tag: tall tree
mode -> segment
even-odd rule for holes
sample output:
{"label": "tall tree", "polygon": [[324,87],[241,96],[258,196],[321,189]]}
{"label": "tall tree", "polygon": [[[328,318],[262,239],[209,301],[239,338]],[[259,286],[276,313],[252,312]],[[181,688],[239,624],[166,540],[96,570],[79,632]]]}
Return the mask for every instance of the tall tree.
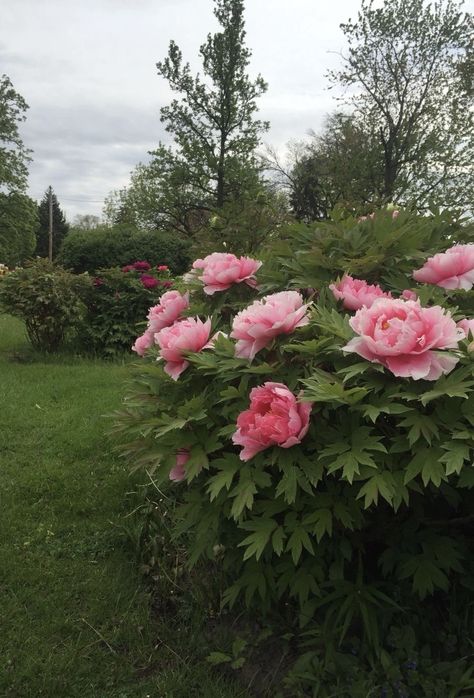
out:
{"label": "tall tree", "polygon": [[27,185],[29,155],[31,151],[25,148],[19,132],[19,124],[25,120],[28,107],[24,99],[14,88],[8,75],[1,75],[0,80],[0,185],[5,193],[16,192],[24,192]]}
{"label": "tall tree", "polygon": [[376,7],[374,0],[363,0],[356,22],[351,20],[340,26],[348,43],[348,54],[343,59],[343,68],[329,73],[332,84],[344,87],[358,120],[380,143],[383,168],[383,196],[385,200],[415,200],[421,207],[431,199],[442,205],[465,207],[471,205],[474,182],[473,87],[472,39],[474,27],[472,14],[462,12],[463,0],[437,0],[433,4],[420,0],[385,0],[382,7]]}
{"label": "tall tree", "polygon": [[207,36],[207,40],[200,48],[204,76],[192,76],[189,63],[183,63],[182,52],[174,41],[170,42],[167,58],[157,64],[158,72],[178,96],[170,105],[161,109],[161,120],[173,138],[174,144],[170,149],[161,143],[154,153],[154,173],[161,173],[162,190],[167,194],[168,206],[163,206],[165,214],[171,210],[172,218],[176,209],[184,215],[195,209],[219,209],[227,202],[243,195],[258,182],[258,165],[255,154],[262,133],[268,129],[268,123],[255,118],[257,107],[256,101],[268,88],[260,74],[252,81],[247,74],[251,52],[245,45],[244,12],[244,0],[215,0],[214,13],[222,30]]}
{"label": "tall tree", "polygon": [[37,221],[35,204],[25,193],[27,185],[29,155],[31,151],[24,146],[19,130],[20,123],[25,120],[28,107],[24,99],[14,88],[9,77],[3,74],[0,78],[0,262],[15,265],[24,261],[33,252],[35,243],[34,232]]}
{"label": "tall tree", "polygon": [[310,132],[311,140],[304,142],[290,144],[288,161],[284,166],[275,151],[269,149],[265,158],[266,168],[276,176],[277,186],[285,190],[293,213],[297,219],[307,222],[328,218],[336,205],[342,206],[349,211],[359,213],[365,212],[367,206],[376,206],[380,201],[383,184],[383,172],[381,164],[381,151],[379,143],[362,126],[354,116],[340,112],[335,112],[327,116],[323,129],[320,133]]}
{"label": "tall tree", "polygon": [[[36,232],[36,246],[35,255],[42,257],[48,257],[49,235],[49,194],[47,190],[38,206],[38,211],[39,223]],[[57,255],[62,242],[69,230],[69,226],[58,202],[57,196],[52,192],[52,220],[53,242],[53,260]]]}
{"label": "tall tree", "polygon": [[0,261],[10,267],[14,267],[24,262],[33,254],[36,242],[35,231],[38,223],[37,203],[25,194],[13,191],[8,194],[0,193]]}

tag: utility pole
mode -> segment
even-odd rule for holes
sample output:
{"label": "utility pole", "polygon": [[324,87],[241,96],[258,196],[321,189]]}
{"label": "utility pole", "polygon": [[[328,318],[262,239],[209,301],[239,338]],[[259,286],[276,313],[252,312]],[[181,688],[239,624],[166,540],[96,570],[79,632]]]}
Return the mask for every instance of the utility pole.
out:
{"label": "utility pole", "polygon": [[48,241],[49,242],[48,249],[48,258],[50,262],[52,262],[53,252],[53,211],[52,192],[52,188],[50,184],[48,192],[49,214],[49,218]]}

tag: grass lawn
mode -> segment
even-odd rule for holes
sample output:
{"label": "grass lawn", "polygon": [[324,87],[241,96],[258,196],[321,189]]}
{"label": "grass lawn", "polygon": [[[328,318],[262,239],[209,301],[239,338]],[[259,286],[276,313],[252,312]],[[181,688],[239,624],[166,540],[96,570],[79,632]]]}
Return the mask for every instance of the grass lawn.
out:
{"label": "grass lawn", "polygon": [[0,435],[0,696],[68,698],[80,697],[147,698],[242,698],[248,695],[241,687],[234,687],[212,672],[199,650],[201,629],[198,624],[165,623],[151,611],[150,595],[137,570],[132,547],[127,545],[123,530],[133,503],[133,484],[124,465],[111,450],[112,444],[104,435],[109,425],[103,415],[119,407],[127,370],[123,365],[73,358],[44,357],[29,350],[21,323],[5,316],[0,317],[0,392],[2,405]]}

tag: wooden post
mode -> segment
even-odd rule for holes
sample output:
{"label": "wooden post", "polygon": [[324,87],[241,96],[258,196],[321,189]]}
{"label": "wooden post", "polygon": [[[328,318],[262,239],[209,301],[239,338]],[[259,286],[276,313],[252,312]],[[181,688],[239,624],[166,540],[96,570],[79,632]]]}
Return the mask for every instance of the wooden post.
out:
{"label": "wooden post", "polygon": [[53,187],[49,186],[48,196],[49,208],[49,217],[48,244],[49,242],[48,249],[48,258],[50,262],[52,262],[53,252],[53,211],[52,192],[52,188]]}

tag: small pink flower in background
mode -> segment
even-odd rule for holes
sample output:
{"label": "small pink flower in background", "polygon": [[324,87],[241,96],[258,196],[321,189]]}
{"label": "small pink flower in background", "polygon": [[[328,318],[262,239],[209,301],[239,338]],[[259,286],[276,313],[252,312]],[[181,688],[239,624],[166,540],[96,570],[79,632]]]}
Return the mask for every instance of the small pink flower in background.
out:
{"label": "small pink flower in background", "polygon": [[189,366],[189,362],[182,355],[186,352],[198,352],[205,348],[209,348],[213,345],[209,340],[211,325],[210,319],[203,323],[199,318],[189,318],[177,321],[170,327],[166,327],[162,329],[154,335],[155,341],[160,348],[160,358],[164,359],[166,363],[164,369],[167,374],[176,381],[183,371]]}
{"label": "small pink flower in background", "polygon": [[419,282],[433,284],[448,289],[459,289],[470,290],[474,284],[474,243],[469,244],[455,245],[443,253],[439,253],[428,259],[425,263],[423,267],[413,272],[413,278]]}
{"label": "small pink flower in background", "polygon": [[348,275],[344,275],[341,281],[330,285],[329,287],[336,299],[343,301],[343,307],[350,310],[358,310],[364,306],[370,307],[375,300],[382,297],[391,298],[391,294],[382,290],[378,285],[369,285],[365,280],[355,279]]}
{"label": "small pink flower in background", "polygon": [[132,265],[131,265],[135,270],[140,271],[147,271],[151,269],[151,265],[146,261],[137,261]]}
{"label": "small pink flower in background", "polygon": [[301,294],[295,291],[284,291],[266,296],[261,300],[254,301],[251,305],[237,314],[233,320],[231,337],[237,339],[235,356],[239,358],[247,358],[252,360],[257,353],[271,342],[273,338],[281,334],[289,334],[297,328],[308,324],[307,310],[309,306],[304,304]]}
{"label": "small pink flower in background", "polygon": [[474,338],[474,319],[463,319],[457,323],[457,327],[461,329],[465,332],[466,337],[468,337],[470,332]]}
{"label": "small pink flower in background", "polygon": [[165,280],[161,282],[162,287],[165,288],[170,288],[173,286],[173,282],[170,280]]}
{"label": "small pink flower in background", "polygon": [[149,349],[154,343],[154,337],[153,332],[151,332],[147,329],[144,334],[137,338],[132,348],[138,355],[143,356],[145,355],[147,349]]}
{"label": "small pink flower in background", "polygon": [[418,299],[418,294],[410,289],[407,289],[402,292],[401,297],[404,300],[408,300],[417,301]]}
{"label": "small pink flower in background", "polygon": [[161,272],[170,270],[168,269],[170,268],[166,265],[157,265],[157,271]]}
{"label": "small pink flower in background", "polygon": [[239,283],[243,282],[253,288],[255,288],[257,283],[254,275],[261,266],[262,262],[246,257],[237,258],[235,255],[227,253],[213,253],[202,259],[197,259],[193,264],[193,269],[200,269],[203,271],[202,276],[198,277],[204,284],[204,292],[209,295],[212,295],[216,292],[223,291],[229,288],[235,283]]}
{"label": "small pink flower in background", "polygon": [[140,280],[142,284],[146,289],[151,290],[155,288],[160,285],[161,285],[161,282],[154,277],[149,275],[143,274],[140,276]]}
{"label": "small pink flower in background", "polygon": [[123,267],[122,268],[122,272],[127,273],[131,271],[134,271],[135,269],[134,265],[127,265]]}
{"label": "small pink flower in background", "polygon": [[392,218],[393,220],[397,219],[400,213],[400,211],[396,209],[392,211]]}
{"label": "small pink flower in background", "polygon": [[309,418],[313,403],[298,402],[296,397],[283,383],[267,382],[260,386],[252,389],[250,393],[250,407],[239,415],[237,421],[237,430],[232,437],[233,443],[244,447],[239,456],[241,460],[246,461],[252,458],[256,453],[276,445],[283,448],[289,448],[299,443],[306,434],[309,427]]}
{"label": "small pink flower in background", "polygon": [[92,282],[95,287],[99,287],[103,285],[105,283],[102,278],[98,277],[97,277],[93,279],[93,282]]}
{"label": "small pink flower in background", "polygon": [[190,454],[188,449],[182,449],[178,451],[176,458],[176,464],[171,470],[169,474],[169,479],[175,482],[179,482],[185,479],[186,475],[185,465],[190,458]]}
{"label": "small pink flower in background", "polygon": [[443,374],[447,374],[454,368],[458,361],[456,357],[442,354],[435,350],[457,348],[459,341],[464,338],[465,332],[459,328],[449,314],[440,306],[424,308],[417,302],[398,299],[379,299],[369,308],[361,308],[350,321],[350,325],[359,336],[354,338],[343,348],[343,352],[353,352],[372,362],[381,364],[390,370],[395,376],[429,380],[436,380]]}
{"label": "small pink flower in background", "polygon": [[189,292],[182,295],[177,291],[168,291],[162,295],[158,304],[149,309],[148,318],[148,329],[153,333],[159,332],[163,328],[171,325],[179,318],[182,313],[189,305]]}

